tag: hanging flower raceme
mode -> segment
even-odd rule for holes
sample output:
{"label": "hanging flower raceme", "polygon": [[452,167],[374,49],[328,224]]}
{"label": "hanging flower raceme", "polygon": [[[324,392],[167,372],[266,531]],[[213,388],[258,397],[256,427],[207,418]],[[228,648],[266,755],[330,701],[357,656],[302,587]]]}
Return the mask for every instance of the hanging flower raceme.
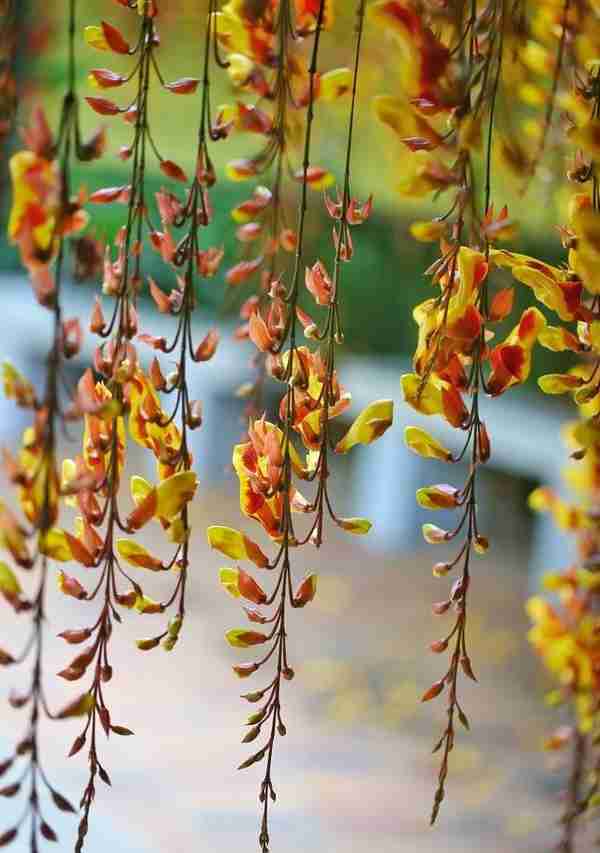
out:
{"label": "hanging flower raceme", "polygon": [[[600,432],[595,421],[583,419],[568,426],[567,435],[574,459],[567,472],[567,480],[577,491],[575,503],[567,503],[548,487],[537,488],[530,496],[530,505],[535,511],[550,512],[558,527],[576,535],[578,544],[577,561],[566,570],[547,573],[543,579],[544,592],[552,594],[552,603],[542,594],[530,599],[526,607],[532,624],[528,639],[543,661],[556,685],[547,696],[548,705],[564,707],[569,713],[568,724],[560,726],[547,740],[546,748],[552,750],[572,748],[572,768],[562,822],[562,849],[570,849],[577,827],[577,819],[597,803],[600,786],[600,774],[597,758],[594,754],[594,736],[598,726],[600,707],[600,654],[598,604],[600,585],[598,573],[598,556],[600,545],[597,511],[600,482],[598,475],[600,458]],[[590,784],[584,782],[584,771],[589,758],[593,767]]]}
{"label": "hanging flower raceme", "polygon": [[[305,45],[315,35],[320,3],[309,2],[285,3],[274,0],[263,4],[229,3],[215,16],[217,37],[226,51],[228,76],[240,99],[220,108],[220,124],[236,132],[264,138],[257,153],[251,157],[231,161],[227,167],[228,176],[234,181],[261,180],[253,189],[251,196],[232,209],[232,218],[237,224],[236,236],[240,246],[240,260],[227,271],[226,280],[231,289],[253,284],[256,293],[245,300],[240,311],[242,322],[235,335],[240,340],[250,338],[259,350],[254,359],[258,374],[252,387],[243,390],[248,402],[245,413],[253,417],[260,415],[265,374],[265,353],[271,351],[284,329],[276,327],[282,311],[274,311],[269,299],[277,295],[282,271],[297,248],[298,234],[290,225],[291,212],[288,197],[293,199],[298,181],[319,192],[333,184],[333,176],[325,167],[311,164],[302,168],[302,119],[310,105],[320,102],[328,104],[345,95],[351,87],[352,74],[349,68],[333,69],[324,73],[309,68]],[[334,12],[332,0],[326,6],[320,26],[323,30],[333,26]]]}
{"label": "hanging flower raceme", "polygon": [[[515,277],[531,287],[542,303],[556,305],[569,317],[580,316],[580,295],[561,271],[528,265],[528,260],[495,247],[497,243],[511,239],[516,229],[505,206],[497,213],[491,201],[492,147],[497,131],[496,104],[499,91],[510,83],[510,71],[504,60],[511,50],[517,58],[524,45],[526,19],[520,32],[502,0],[478,8],[467,2],[429,12],[410,0],[381,0],[370,7],[371,15],[398,48],[399,95],[376,97],[375,113],[411,153],[413,161],[401,179],[400,192],[411,197],[445,193],[451,196],[446,213],[434,219],[417,221],[411,227],[412,237],[421,242],[440,242],[440,257],[427,269],[436,292],[413,310],[418,332],[413,372],[401,378],[406,403],[424,416],[438,415],[465,436],[463,448],[454,454],[422,429],[411,427],[406,432],[407,447],[419,455],[455,463],[469,459],[469,473],[463,487],[438,483],[418,489],[417,502],[428,510],[456,510],[459,522],[450,530],[429,522],[423,525],[423,538],[432,545],[460,541],[455,558],[435,564],[433,574],[442,578],[459,566],[461,572],[447,599],[434,605],[434,614],[456,613],[453,625],[443,638],[432,643],[432,652],[450,655],[448,670],[424,693],[423,702],[446,695],[448,721],[436,748],[442,755],[431,821],[435,821],[444,798],[450,753],[454,745],[456,719],[467,729],[469,724],[458,694],[459,674],[475,680],[467,644],[467,604],[473,554],[485,554],[490,544],[478,525],[476,497],[479,467],[489,461],[492,444],[480,412],[482,391],[494,397],[529,378],[533,346],[546,330],[546,318],[535,306],[526,310],[505,340],[494,342],[494,327],[512,316],[514,296],[512,287],[494,287],[496,267],[515,265]],[[474,187],[473,174],[486,130],[484,195],[480,202]]]}
{"label": "hanging flower raceme", "polygon": [[[80,379],[72,411],[85,419],[81,455],[64,461],[61,487],[68,503],[78,511],[73,530],[55,530],[53,546],[63,561],[74,561],[86,569],[86,581],[61,571],[58,586],[64,594],[84,602],[99,601],[99,614],[89,627],[65,630],[62,635],[69,644],[87,643],[59,674],[70,682],[90,676],[85,725],[71,747],[71,756],[88,746],[89,776],[81,801],[82,811],[76,849],[83,850],[98,779],[109,785],[111,781],[99,755],[99,733],[127,736],[133,732],[112,720],[106,689],[113,676],[112,653],[113,628],[121,621],[120,610],[133,610],[142,615],[163,614],[175,603],[176,609],[159,635],[137,641],[143,651],[162,645],[167,652],[175,646],[183,623],[190,534],[188,508],[198,488],[187,431],[198,427],[202,420],[200,403],[190,398],[188,379],[189,362],[209,360],[218,342],[214,332],[194,350],[191,335],[191,317],[195,305],[194,276],[197,269],[204,278],[217,273],[220,251],[200,248],[197,230],[211,221],[207,189],[215,179],[206,157],[206,124],[206,93],[202,103],[203,128],[196,176],[183,202],[167,187],[156,196],[159,226],[147,197],[146,172],[148,157],[153,153],[163,174],[171,180],[188,183],[182,167],[161,155],[151,131],[150,91],[156,81],[174,97],[194,94],[199,81],[188,77],[167,83],[162,73],[157,54],[160,43],[156,26],[157,7],[152,0],[124,4],[137,13],[138,37],[132,45],[112,23],[85,28],[86,43],[101,51],[132,57],[132,73],[123,76],[104,68],[92,69],[89,82],[101,89],[116,89],[131,83],[135,89],[134,99],[122,107],[102,95],[86,98],[92,109],[103,115],[121,115],[133,128],[132,144],[121,149],[120,157],[131,162],[130,180],[125,185],[98,189],[90,197],[91,203],[126,205],[125,224],[118,230],[113,251],[107,249],[103,270],[103,295],[114,302],[109,317],[105,317],[105,304],[98,298],[91,314],[90,330],[102,339],[95,352],[93,367]],[[145,283],[159,312],[178,318],[173,343],[140,330],[136,302]],[[135,475],[130,479],[131,506],[125,511],[123,490],[130,439],[151,454],[156,463],[154,480]],[[150,244],[177,273],[176,286],[169,295],[143,273],[144,242],[147,235]],[[175,369],[165,376],[156,357],[146,372],[134,343],[135,337],[162,353],[181,348]],[[143,571],[175,573],[174,588],[165,601],[156,601],[144,592]],[[155,524],[174,551],[164,560],[136,539],[141,529]],[[161,394],[176,394],[173,412],[166,411]],[[175,244],[173,231],[187,225],[188,235]],[[91,584],[89,570],[96,571]]]}
{"label": "hanging flower raceme", "polygon": [[[4,449],[4,473],[15,488],[23,522],[3,501],[0,507],[0,545],[8,552],[9,562],[35,576],[35,586],[30,598],[24,594],[18,574],[7,562],[0,562],[0,593],[16,613],[24,613],[31,620],[30,635],[21,654],[1,650],[1,665],[31,664],[32,673],[26,690],[11,693],[9,700],[14,709],[25,709],[29,719],[26,731],[10,756],[0,763],[0,776],[18,774],[0,789],[0,795],[13,799],[23,792],[27,804],[9,828],[0,834],[0,845],[6,846],[17,839],[27,823],[31,851],[35,851],[42,840],[57,842],[58,837],[47,816],[48,807],[45,793],[55,808],[68,814],[76,811],[69,801],[55,788],[45,772],[40,723],[45,718],[60,720],[89,714],[92,698],[84,692],[57,711],[51,710],[46,691],[44,643],[48,577],[53,563],[72,560],[78,543],[60,528],[62,491],[59,469],[57,434],[67,418],[71,419],[79,413],[66,408],[62,388],[66,385],[65,362],[79,353],[83,335],[78,318],[63,318],[61,294],[68,241],[83,230],[88,218],[82,207],[84,192],[72,196],[71,183],[72,157],[86,161],[102,154],[105,136],[99,130],[88,144],[80,139],[78,98],[74,88],[74,46],[71,42],[68,90],[63,98],[59,132],[55,140],[42,109],[35,110],[23,136],[26,149],[17,152],[9,161],[14,193],[8,228],[9,239],[17,244],[22,262],[28,271],[37,300],[53,312],[53,337],[46,361],[45,390],[39,396],[31,383],[8,361],[2,365],[4,395],[16,405],[31,412],[31,424],[25,429],[18,454]],[[58,580],[66,594],[81,596],[77,582],[61,571]],[[93,238],[85,236],[91,256],[99,247]],[[72,41],[75,25],[74,8],[71,3],[69,23]]]}
{"label": "hanging flower raceme", "polygon": [[[265,736],[260,748],[240,765],[240,770],[264,761],[265,768],[259,796],[263,807],[259,844],[264,853],[270,849],[269,804],[276,799],[272,775],[275,740],[286,733],[282,703],[282,684],[294,677],[287,646],[291,610],[307,606],[317,593],[317,576],[309,571],[300,582],[294,580],[292,561],[295,550],[310,544],[321,546],[327,516],[346,531],[362,535],[371,528],[368,519],[340,517],[334,512],[329,489],[331,452],[345,453],[357,444],[371,444],[392,424],[392,401],[380,400],[367,407],[338,442],[333,439],[333,422],[349,408],[352,398],[339,383],[335,363],[335,347],[343,341],[340,314],[342,264],[352,258],[351,226],[362,222],[368,215],[370,204],[360,206],[350,194],[350,158],[365,2],[357,3],[358,27],[355,67],[351,77],[353,96],[347,146],[347,163],[343,191],[336,202],[327,200],[327,209],[334,226],[334,267],[331,277],[322,261],[305,270],[305,286],[317,305],[326,307],[326,317],[322,327],[297,305],[303,259],[312,134],[318,77],[317,64],[320,36],[325,23],[326,3],[320,0],[308,84],[308,108],[304,142],[305,154],[295,241],[295,262],[287,288],[284,273],[271,283],[268,302],[263,306],[256,300],[248,312],[248,334],[260,352],[265,353],[266,373],[286,387],[279,408],[279,423],[270,422],[265,415],[251,419],[246,440],[234,447],[233,464],[240,486],[240,505],[243,515],[257,522],[276,547],[274,558],[269,558],[262,547],[239,530],[215,525],[208,529],[209,545],[236,562],[246,561],[277,576],[270,589],[245,566],[231,565],[220,569],[220,580],[227,593],[250,604],[243,607],[251,626],[227,631],[226,640],[235,648],[263,647],[253,661],[234,665],[234,672],[243,680],[271,664],[276,670],[268,684],[243,696],[258,709],[248,717],[248,731],[242,741],[247,744]],[[284,0],[278,5],[280,53],[285,57],[292,3]],[[297,322],[303,325],[307,339],[321,342],[319,351],[296,343]],[[271,195],[259,190],[249,204],[261,205]],[[317,482],[316,493],[309,499],[300,489]],[[290,128],[281,125],[283,151]],[[301,534],[295,515],[308,520]]]}

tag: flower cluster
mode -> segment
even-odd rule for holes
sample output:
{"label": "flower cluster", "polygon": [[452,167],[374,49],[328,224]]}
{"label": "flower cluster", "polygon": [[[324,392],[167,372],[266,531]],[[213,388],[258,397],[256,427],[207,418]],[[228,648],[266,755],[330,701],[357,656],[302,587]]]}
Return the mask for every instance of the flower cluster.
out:
{"label": "flower cluster", "polygon": [[[77,417],[77,411],[64,400],[65,361],[77,355],[82,344],[82,331],[78,318],[63,318],[61,296],[68,239],[75,250],[85,240],[89,258],[98,253],[98,243],[88,235],[74,239],[87,225],[87,215],[83,209],[84,193],[72,194],[72,159],[89,160],[101,155],[104,148],[104,133],[98,130],[89,142],[82,143],[79,130],[79,106],[74,84],[74,53],[71,49],[70,82],[63,99],[58,134],[53,135],[42,109],[36,110],[22,135],[26,147],[14,154],[9,162],[14,194],[8,226],[8,238],[16,244],[39,303],[51,311],[53,325],[51,343],[46,361],[44,390],[40,395],[31,383],[8,361],[2,365],[4,395],[18,406],[31,412],[31,424],[25,429],[18,454],[4,450],[4,471],[16,490],[22,520],[3,501],[0,506],[0,543],[18,570],[35,576],[33,595],[25,594],[18,574],[7,562],[0,562],[0,594],[16,612],[30,618],[29,636],[21,653],[0,652],[0,665],[32,664],[28,688],[11,694],[9,702],[15,709],[27,708],[29,726],[10,756],[0,763],[0,777],[12,772],[16,777],[0,789],[0,796],[15,798],[28,787],[25,808],[10,827],[0,834],[0,846],[11,844],[28,822],[30,850],[35,853],[41,840],[57,841],[57,835],[46,815],[43,792],[58,810],[73,813],[75,809],[46,776],[39,724],[44,717],[59,720],[87,714],[90,700],[84,693],[57,712],[50,709],[44,681],[44,642],[48,577],[52,563],[70,558],[71,552],[65,535],[59,526],[64,492],[61,482],[57,433],[64,423]],[[75,8],[70,4],[70,32],[74,32]]]}
{"label": "flower cluster", "polygon": [[[263,806],[259,843],[264,853],[270,849],[269,805],[276,797],[272,774],[275,739],[286,734],[282,703],[282,684],[295,676],[287,653],[290,610],[304,607],[316,596],[317,576],[311,571],[295,582],[292,563],[294,550],[310,544],[321,546],[327,515],[340,527],[354,534],[366,534],[372,525],[366,518],[342,518],[335,513],[330,495],[331,453],[345,453],[358,444],[368,445],[380,437],[392,423],[392,401],[380,400],[367,407],[338,441],[334,439],[334,423],[350,406],[351,398],[338,379],[335,359],[337,346],[344,340],[341,322],[342,268],[353,256],[352,228],[367,219],[372,203],[360,204],[351,196],[350,173],[354,119],[365,12],[364,0],[357,4],[357,29],[354,70],[350,74],[352,101],[347,140],[347,155],[343,186],[336,199],[327,198],[326,209],[333,224],[333,272],[320,260],[303,270],[308,187],[315,184],[318,169],[311,164],[311,144],[317,95],[325,90],[317,68],[321,34],[331,9],[323,0],[315,7],[313,20],[293,8],[289,0],[281,0],[276,18],[278,43],[276,78],[281,100],[278,114],[280,149],[274,153],[275,193],[259,190],[242,208],[266,206],[274,200],[273,216],[277,216],[281,164],[287,151],[289,131],[285,106],[295,81],[288,51],[291,40],[312,37],[313,43],[304,102],[307,106],[296,230],[288,246],[296,253],[290,270],[275,274],[276,248],[270,254],[271,266],[266,275],[263,300],[255,300],[248,314],[248,335],[265,359],[266,374],[284,385],[276,424],[263,415],[251,417],[246,440],[234,447],[233,464],[240,486],[241,513],[259,524],[276,547],[273,559],[241,531],[217,525],[208,529],[209,544],[233,560],[247,560],[277,577],[269,592],[246,570],[238,566],[221,568],[221,583],[230,594],[258,606],[244,608],[252,627],[232,629],[225,636],[233,648],[267,647],[255,661],[234,665],[234,673],[245,679],[272,663],[275,675],[266,685],[243,696],[259,708],[247,718],[249,729],[242,742],[249,743],[265,734],[263,745],[240,765],[240,770],[264,761],[265,767],[259,797]],[[315,305],[326,310],[320,323],[298,306],[301,274]],[[305,337],[320,344],[317,350],[296,342],[298,323],[303,327]],[[308,499],[299,489],[312,482],[317,483],[315,495]],[[295,514],[308,517],[307,529],[301,532]],[[271,224],[271,242],[277,234],[277,218]],[[287,248],[287,239],[278,241]]]}
{"label": "flower cluster", "polygon": [[[234,133],[260,137],[259,149],[253,156],[230,161],[225,169],[228,176],[233,181],[262,180],[255,184],[251,196],[236,206],[231,213],[240,249],[240,260],[227,270],[226,283],[235,290],[258,281],[253,293],[244,300],[240,312],[242,322],[236,333],[238,340],[251,339],[258,349],[254,361],[257,371],[255,383],[242,391],[248,401],[246,415],[260,415],[265,374],[265,353],[276,339],[289,332],[281,322],[281,311],[271,305],[271,297],[279,286],[283,271],[296,251],[302,236],[292,227],[293,203],[298,182],[315,191],[322,191],[332,186],[335,178],[325,167],[301,160],[303,116],[310,122],[316,104],[328,105],[349,92],[353,80],[350,68],[338,68],[321,73],[306,55],[305,44],[314,36],[320,3],[299,1],[292,3],[272,2],[253,4],[230,2],[215,16],[217,37],[227,54],[227,74],[239,100],[220,109],[220,122]],[[334,2],[325,4],[320,27],[328,30],[334,23]]]}

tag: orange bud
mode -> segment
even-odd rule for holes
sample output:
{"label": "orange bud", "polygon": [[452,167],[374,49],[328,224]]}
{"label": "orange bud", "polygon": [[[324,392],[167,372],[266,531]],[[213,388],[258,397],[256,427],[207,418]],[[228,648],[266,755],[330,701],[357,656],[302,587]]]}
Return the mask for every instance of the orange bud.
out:
{"label": "orange bud", "polygon": [[254,275],[263,263],[263,257],[260,256],[252,260],[239,262],[226,273],[225,279],[227,284],[231,286],[236,286],[245,282],[253,275]]}
{"label": "orange bud", "polygon": [[101,97],[86,96],[85,99],[92,109],[100,115],[116,115],[121,111],[118,105],[108,99]]}
{"label": "orange bud", "polygon": [[174,162],[170,160],[162,160],[160,163],[160,170],[168,177],[186,184],[188,180],[184,170]]}
{"label": "orange bud", "polygon": [[130,47],[128,43],[124,38],[118,29],[105,21],[102,21],[102,30],[107,43],[113,52],[121,54],[126,54],[130,52]]}
{"label": "orange bud", "polygon": [[211,329],[195,350],[194,356],[194,360],[198,362],[204,362],[209,360],[215,355],[219,340],[219,334],[215,329]]}
{"label": "orange bud", "polygon": [[171,313],[172,305],[168,296],[162,291],[151,277],[148,278],[150,293],[160,313]]}
{"label": "orange bud", "polygon": [[90,73],[92,80],[91,82],[95,82],[100,88],[107,88],[118,87],[122,85],[126,82],[126,78],[119,74],[108,69],[92,69]]}
{"label": "orange bud", "polygon": [[200,82],[198,78],[185,77],[165,84],[166,89],[173,93],[182,95],[195,93]]}
{"label": "orange bud", "polygon": [[302,581],[295,592],[293,601],[295,607],[303,607],[314,599],[317,587],[317,575],[311,574]]}
{"label": "orange bud", "polygon": [[87,593],[77,579],[67,574],[61,570],[58,574],[58,584],[60,591],[67,595],[80,600],[83,600],[87,598]]}
{"label": "orange bud", "polygon": [[444,687],[444,679],[433,683],[431,687],[423,694],[421,701],[424,702],[430,701],[432,699],[437,697],[442,691]]}

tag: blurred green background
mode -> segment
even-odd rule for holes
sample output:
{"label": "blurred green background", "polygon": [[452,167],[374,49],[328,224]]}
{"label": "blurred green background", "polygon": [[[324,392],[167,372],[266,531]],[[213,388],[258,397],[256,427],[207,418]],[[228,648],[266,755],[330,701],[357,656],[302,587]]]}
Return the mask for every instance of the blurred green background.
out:
{"label": "blurred green background", "polygon": [[[374,215],[366,226],[355,230],[356,250],[354,261],[345,267],[343,304],[347,348],[351,351],[376,354],[412,353],[417,338],[412,316],[414,306],[433,292],[423,272],[437,255],[437,245],[416,243],[408,233],[412,220],[445,211],[443,196],[435,206],[412,202],[400,197],[394,188],[411,155],[388,130],[379,126],[370,107],[373,94],[394,93],[394,81],[389,72],[388,52],[395,47],[377,32],[367,27],[353,165],[353,194],[362,199],[374,193]],[[18,120],[22,125],[32,104],[42,97],[51,120],[56,126],[66,76],[66,4],[30,1],[19,9],[36,42],[45,48],[35,55],[30,51],[20,56],[20,75],[23,88],[28,94]],[[520,185],[505,175],[495,177],[493,194],[497,209],[507,202],[512,210],[518,204],[520,232],[510,248],[541,256],[548,262],[560,263],[562,250],[554,226],[558,219],[550,168],[544,166],[523,199]],[[221,178],[212,192],[215,219],[204,235],[205,245],[223,245],[226,253],[223,271],[240,259],[230,209],[251,194],[254,182],[232,184],[222,174],[226,161],[255,152],[261,142],[254,136],[233,134],[228,140],[213,145],[212,154]],[[161,14],[162,70],[166,79],[201,75],[203,1],[173,0]],[[151,128],[162,155],[178,162],[189,172],[193,169],[199,97],[178,97],[154,90],[151,103]],[[329,168],[341,180],[343,167],[347,97],[337,103],[318,107],[313,161]],[[101,187],[126,183],[128,164],[118,160],[117,149],[131,139],[131,127],[118,118],[105,120],[109,135],[109,149],[103,158],[76,170],[76,179],[91,192]],[[86,80],[90,68],[107,66],[118,71],[131,69],[131,59],[94,51],[83,42],[83,26],[99,22],[108,10],[100,0],[88,0],[78,13],[78,84],[80,95],[99,93]],[[321,59],[322,70],[352,64],[352,14],[348,4],[338,3],[336,34],[325,34]],[[330,228],[324,215],[321,193],[311,193],[306,262],[319,257],[326,263],[332,256]],[[225,293],[221,276],[200,291],[201,303],[227,313],[249,292]],[[124,207],[116,204],[91,209],[95,232],[110,239],[122,221]],[[237,97],[224,72],[213,72],[213,105],[232,101]],[[167,284],[169,271],[155,254],[150,253],[145,268],[158,281]],[[114,6],[114,20],[132,38],[136,17]],[[16,253],[3,240],[0,251],[0,266],[6,270],[18,268]],[[154,160],[147,176],[151,195],[166,183]],[[84,135],[96,127],[98,118],[84,102],[81,110]],[[552,369],[553,355],[538,350],[534,368],[536,374]],[[127,103],[128,87],[106,93],[121,103]],[[530,305],[529,293],[517,290],[517,306]],[[294,199],[289,198],[289,222],[294,223]],[[500,113],[514,106],[500,104]],[[4,215],[9,194],[4,193]],[[339,37],[346,30],[348,38]]]}

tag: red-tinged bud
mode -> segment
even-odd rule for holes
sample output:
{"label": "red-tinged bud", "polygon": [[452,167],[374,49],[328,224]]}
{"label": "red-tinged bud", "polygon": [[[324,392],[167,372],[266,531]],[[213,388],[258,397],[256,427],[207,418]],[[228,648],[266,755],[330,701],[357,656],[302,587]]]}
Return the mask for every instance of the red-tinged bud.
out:
{"label": "red-tinged bud", "polygon": [[65,572],[61,570],[58,575],[58,584],[59,588],[64,594],[80,600],[83,600],[87,598],[87,593],[86,591],[76,578],[66,574]]}
{"label": "red-tinged bud", "polygon": [[[123,203],[128,203],[131,189],[129,185],[105,188],[96,191],[90,195],[89,200],[90,203],[94,203],[105,204],[117,201]],[[107,246],[107,252],[109,251]]]}
{"label": "red-tinged bud", "polygon": [[118,29],[105,21],[103,20],[101,24],[104,36],[110,48],[113,52],[121,54],[128,54],[131,49],[128,43],[124,38]]}
{"label": "red-tinged bud", "polygon": [[150,377],[154,388],[158,391],[163,391],[166,387],[166,381],[162,373],[160,365],[157,358],[154,356],[150,369]]}
{"label": "red-tinged bud", "polygon": [[101,667],[100,672],[100,678],[103,683],[108,683],[112,679],[113,671],[112,666],[106,664]]}
{"label": "red-tinged bud", "polygon": [[435,602],[432,606],[433,613],[437,615],[442,615],[448,611],[452,603],[450,600],[436,603]]}
{"label": "red-tinged bud", "polygon": [[53,842],[58,842],[58,837],[55,831],[46,821],[42,820],[40,823],[40,832],[43,837],[47,840]]}
{"label": "red-tinged bud", "polygon": [[439,544],[448,541],[452,538],[452,534],[449,532],[433,524],[427,523],[422,526],[422,531],[425,541],[431,544]]}
{"label": "red-tinged bud", "polygon": [[282,670],[282,675],[286,680],[290,681],[294,678],[295,674],[294,670],[292,668],[288,667],[284,667]]}
{"label": "red-tinged bud", "polygon": [[190,402],[188,411],[186,417],[186,422],[188,427],[193,430],[200,427],[203,419],[202,414],[202,403],[198,399]]}
{"label": "red-tinged bud", "polygon": [[257,671],[259,667],[257,663],[252,663],[250,664],[232,666],[233,672],[241,678],[246,678],[250,676]]}
{"label": "red-tinged bud", "polygon": [[151,296],[157,307],[160,313],[171,313],[171,302],[168,295],[163,292],[154,281],[152,277],[148,277],[149,288]]}
{"label": "red-tinged bud", "polygon": [[155,337],[147,333],[143,333],[138,336],[138,340],[150,346],[154,349],[159,351],[166,352],[168,345],[166,338],[162,337]]}
{"label": "red-tinged bud", "polygon": [[236,231],[236,236],[239,241],[243,243],[248,243],[258,239],[261,235],[263,229],[261,224],[257,222],[250,222],[238,227]]}
{"label": "red-tinged bud", "polygon": [[133,105],[126,110],[123,114],[123,119],[128,123],[134,125],[136,124],[138,116],[138,111],[137,106]]}
{"label": "red-tinged bud", "polygon": [[283,381],[285,376],[286,369],[281,357],[279,354],[274,355],[270,354],[268,355],[265,367],[267,374],[277,381]]}
{"label": "red-tinged bud", "polygon": [[247,616],[248,620],[256,624],[266,624],[270,620],[259,611],[251,608],[244,607],[243,609]]}
{"label": "red-tinged bud", "polygon": [[210,360],[215,354],[219,341],[219,333],[214,329],[209,331],[205,337],[195,350],[194,355],[194,360],[197,362],[204,362]]}
{"label": "red-tinged bud", "polygon": [[473,681],[478,681],[472,669],[472,665],[468,656],[463,656],[460,660],[461,666],[466,675]]}
{"label": "red-tinged bud", "polygon": [[79,680],[85,673],[85,669],[79,669],[71,667],[67,667],[67,668],[57,673],[58,676],[66,680],[71,682]]}
{"label": "red-tinged bud", "polygon": [[447,650],[448,646],[448,641],[444,639],[445,640],[439,640],[435,641],[430,644],[430,650],[435,653],[438,654],[442,653]]}
{"label": "red-tinged bud", "polygon": [[11,798],[15,796],[19,791],[21,787],[21,782],[16,782],[14,783],[0,788],[0,796],[6,798]]}
{"label": "red-tinged bud", "polygon": [[105,98],[101,97],[87,96],[85,99],[91,108],[98,114],[107,116],[119,114],[121,111],[120,107],[115,103]]}
{"label": "red-tinged bud", "polygon": [[124,607],[131,608],[134,606],[137,599],[137,594],[135,590],[132,590],[128,592],[123,594],[117,594],[116,597],[120,605]]}
{"label": "red-tinged bud", "polygon": [[305,282],[307,289],[313,296],[317,304],[323,306],[330,305],[333,293],[333,287],[332,282],[324,266],[321,261],[317,261],[311,269],[307,268],[305,274]]}
{"label": "red-tinged bud", "polygon": [[264,604],[267,599],[266,594],[252,576],[247,573],[242,569],[238,569],[238,578],[237,580],[239,593],[244,598],[256,604]]}
{"label": "red-tinged bud", "polygon": [[245,282],[250,278],[258,271],[264,260],[262,255],[252,260],[240,262],[227,271],[225,278],[227,284],[231,286],[236,286]]}
{"label": "red-tinged bud", "polygon": [[174,162],[170,160],[162,160],[160,163],[160,169],[166,176],[172,179],[177,180],[183,183],[187,183],[188,179],[183,169]]}
{"label": "red-tinged bud", "polygon": [[371,194],[366,202],[361,205],[355,199],[351,199],[346,214],[346,220],[349,225],[359,225],[365,222],[371,215],[373,202],[373,197]]}
{"label": "red-tinged bud", "polygon": [[316,166],[309,166],[307,170],[301,169],[296,171],[294,175],[295,181],[304,182],[313,189],[318,190],[325,189],[333,184],[335,179],[332,174],[322,167]]}
{"label": "red-tinged bud", "polygon": [[79,629],[67,630],[57,635],[70,644],[78,644],[88,640],[92,633],[88,627],[83,629]]}
{"label": "red-tinged bud", "polygon": [[243,319],[248,320],[252,314],[256,313],[258,309],[259,305],[259,297],[256,295],[254,295],[245,300],[240,309],[240,317]]}
{"label": "red-tinged bud", "polygon": [[67,757],[71,757],[76,754],[82,749],[86,742],[85,735],[82,734],[77,737],[73,743]]}
{"label": "red-tinged bud", "polygon": [[489,541],[486,537],[482,535],[478,535],[474,540],[474,547],[475,551],[479,554],[485,554],[489,549]]}
{"label": "red-tinged bud", "polygon": [[446,575],[452,570],[453,564],[445,562],[439,562],[434,565],[432,571],[434,577],[440,578]]}
{"label": "red-tinged bud", "polygon": [[119,74],[108,69],[92,69],[90,73],[91,81],[101,88],[109,88],[118,87],[122,85],[126,82],[126,78]]}
{"label": "red-tinged bud", "polygon": [[291,253],[295,251],[297,246],[297,236],[295,231],[286,227],[280,233],[279,238],[279,242],[283,250]]}
{"label": "red-tinged bud", "polygon": [[444,679],[433,683],[431,687],[424,693],[421,699],[422,702],[426,702],[431,700],[439,695],[442,691],[444,687]]}
{"label": "red-tinged bud", "polygon": [[483,464],[489,460],[491,453],[491,446],[488,432],[484,423],[482,421],[478,427],[478,451],[479,459]]}
{"label": "red-tinged bud", "polygon": [[133,152],[133,147],[126,145],[124,145],[119,148],[118,157],[123,161],[127,161],[131,157]]}
{"label": "red-tinged bud", "polygon": [[76,656],[71,662],[69,666],[74,669],[84,669],[90,664],[94,657],[96,649],[95,645],[93,644]]}
{"label": "red-tinged bud", "polygon": [[200,275],[205,278],[212,278],[219,270],[224,254],[224,250],[212,247],[207,250],[198,252],[196,258],[197,269]]}
{"label": "red-tinged bud", "polygon": [[[4,776],[13,765],[14,763],[14,758],[12,757],[1,762],[0,763],[0,777]],[[247,695],[252,695],[251,693]],[[259,697],[262,698],[262,695]],[[251,701],[253,700],[248,700]]]}
{"label": "red-tinged bud", "polygon": [[270,115],[256,106],[246,104],[239,102],[237,106],[237,116],[236,127],[244,131],[258,134],[269,135],[273,129],[273,121]]}
{"label": "red-tinged bud", "polygon": [[192,94],[196,92],[199,82],[200,82],[198,78],[185,77],[165,84],[165,88],[172,93],[181,95]]}
{"label": "red-tinged bud", "polygon": [[165,225],[171,225],[178,221],[181,216],[183,211],[183,207],[180,201],[174,193],[163,190],[157,192],[155,196],[161,220]]}
{"label": "red-tinged bud", "polygon": [[83,336],[81,327],[78,318],[71,318],[63,322],[62,327],[62,346],[64,355],[67,360],[77,354],[80,350]]}
{"label": "red-tinged bud", "polygon": [[338,190],[337,191],[337,200],[334,202],[326,192],[324,195],[325,206],[329,217],[337,221],[342,217],[343,203]]}
{"label": "red-tinged bud", "polygon": [[311,574],[302,581],[296,590],[293,601],[295,607],[303,607],[314,599],[317,587],[317,575]]}
{"label": "red-tinged bud", "polygon": [[105,320],[99,298],[96,295],[94,306],[90,320],[90,331],[95,334],[100,334],[104,331],[105,325]]}
{"label": "red-tinged bud", "polygon": [[250,317],[248,325],[248,333],[250,338],[259,351],[264,352],[269,352],[274,346],[276,340],[271,334],[266,322],[259,313],[255,313]]}
{"label": "red-tinged bud", "polygon": [[243,181],[255,176],[259,170],[259,166],[255,161],[248,159],[239,159],[228,162],[226,169],[228,177],[233,180],[239,181]]}
{"label": "red-tinged bud", "polygon": [[0,666],[7,666],[14,663],[15,661],[14,657],[9,653],[2,649],[0,649]]}
{"label": "red-tinged bud", "polygon": [[308,339],[317,339],[319,335],[318,327],[312,318],[298,306],[296,308],[296,313],[297,317],[304,329],[304,336]]}

